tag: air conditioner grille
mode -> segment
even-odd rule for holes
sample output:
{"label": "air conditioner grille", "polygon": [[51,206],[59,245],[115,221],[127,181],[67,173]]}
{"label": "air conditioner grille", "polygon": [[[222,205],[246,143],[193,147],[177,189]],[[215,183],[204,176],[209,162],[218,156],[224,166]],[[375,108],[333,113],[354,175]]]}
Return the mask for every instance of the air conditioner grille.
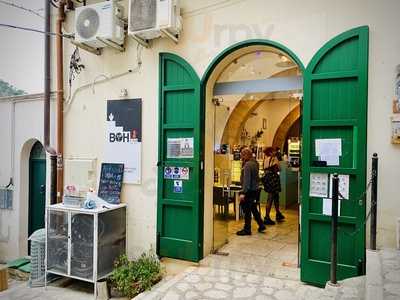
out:
{"label": "air conditioner grille", "polygon": [[149,29],[156,27],[156,0],[133,0],[129,3],[131,3],[131,10],[130,25],[131,31],[139,31]]}
{"label": "air conditioner grille", "polygon": [[87,39],[91,38],[96,35],[97,32],[99,28],[100,20],[99,16],[95,9],[89,8],[85,8],[87,9],[82,10],[77,19],[77,29],[78,33],[82,38]]}

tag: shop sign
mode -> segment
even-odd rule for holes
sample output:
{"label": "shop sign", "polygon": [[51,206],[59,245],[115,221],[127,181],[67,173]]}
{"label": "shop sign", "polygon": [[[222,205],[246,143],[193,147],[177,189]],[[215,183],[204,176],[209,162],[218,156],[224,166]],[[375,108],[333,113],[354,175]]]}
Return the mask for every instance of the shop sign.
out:
{"label": "shop sign", "polygon": [[124,164],[124,171],[123,182],[126,183],[141,184],[141,155],[142,133],[142,99],[128,99],[126,100],[107,100],[106,130],[105,157],[105,162],[112,163],[120,163]]}

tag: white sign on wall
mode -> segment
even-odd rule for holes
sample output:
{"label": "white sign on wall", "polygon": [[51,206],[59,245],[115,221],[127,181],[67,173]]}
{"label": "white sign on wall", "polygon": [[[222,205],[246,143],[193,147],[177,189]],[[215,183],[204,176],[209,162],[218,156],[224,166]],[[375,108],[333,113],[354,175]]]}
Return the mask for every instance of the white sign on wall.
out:
{"label": "white sign on wall", "polygon": [[132,99],[128,100],[109,100],[107,103],[107,120],[105,154],[105,162],[112,163],[124,163],[124,170],[123,183],[140,184],[141,182],[141,156],[142,128],[141,121],[142,115],[141,113],[142,99]]}

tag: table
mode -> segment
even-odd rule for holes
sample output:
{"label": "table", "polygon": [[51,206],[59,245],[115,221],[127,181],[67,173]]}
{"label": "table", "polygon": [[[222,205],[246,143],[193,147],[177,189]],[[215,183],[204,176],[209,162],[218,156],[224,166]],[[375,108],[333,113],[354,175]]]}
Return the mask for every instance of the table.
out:
{"label": "table", "polygon": [[232,192],[234,194],[235,198],[235,208],[236,206],[235,215],[235,220],[238,221],[239,221],[240,203],[240,194],[242,190],[242,186],[233,184],[229,186],[228,187],[220,185],[214,185],[217,187],[222,187],[227,189],[228,193]]}

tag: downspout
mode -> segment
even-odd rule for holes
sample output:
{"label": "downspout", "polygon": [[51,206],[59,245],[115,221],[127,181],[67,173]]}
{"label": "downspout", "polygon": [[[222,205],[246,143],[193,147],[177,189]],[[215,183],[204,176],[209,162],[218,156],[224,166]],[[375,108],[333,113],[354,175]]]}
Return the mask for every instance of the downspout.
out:
{"label": "downspout", "polygon": [[[51,80],[50,65],[51,61],[50,50],[50,35],[45,33],[44,38],[44,146],[47,154],[49,154],[51,162],[50,181],[50,203],[52,204],[56,203],[56,171],[55,167],[56,155],[56,151],[50,147],[50,96]],[[44,0],[45,18],[44,31],[47,33],[51,32],[51,5],[49,0]]]}
{"label": "downspout", "polygon": [[57,92],[56,96],[57,108],[57,203],[62,202],[63,186],[64,177],[63,170],[63,156],[64,148],[63,141],[64,137],[63,133],[64,125],[63,111],[64,95],[63,60],[63,44],[62,29],[62,25],[65,19],[65,6],[67,1],[61,0],[58,7],[58,15],[56,23],[56,51],[57,75]]}

